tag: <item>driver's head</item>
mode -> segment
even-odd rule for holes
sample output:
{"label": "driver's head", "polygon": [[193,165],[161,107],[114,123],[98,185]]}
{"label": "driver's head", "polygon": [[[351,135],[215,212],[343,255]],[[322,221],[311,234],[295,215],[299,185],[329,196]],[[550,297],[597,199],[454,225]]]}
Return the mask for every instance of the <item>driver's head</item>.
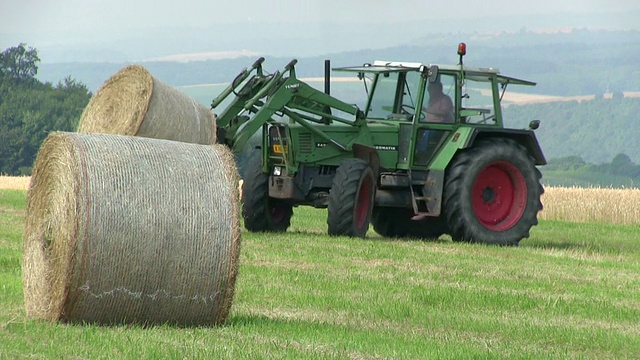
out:
{"label": "driver's head", "polygon": [[428,85],[428,90],[430,94],[439,93],[441,93],[443,88],[442,83],[438,80],[434,81],[436,82],[430,82]]}

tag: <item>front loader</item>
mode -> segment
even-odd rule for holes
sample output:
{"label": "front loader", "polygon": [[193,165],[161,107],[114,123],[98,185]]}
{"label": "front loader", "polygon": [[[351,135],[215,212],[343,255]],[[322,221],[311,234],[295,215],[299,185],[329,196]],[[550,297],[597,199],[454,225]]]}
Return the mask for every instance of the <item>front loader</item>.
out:
{"label": "front loader", "polygon": [[[506,129],[503,124],[500,102],[508,85],[536,85],[531,82],[501,75],[497,69],[463,66],[466,45],[459,44],[460,63],[456,65],[440,65],[405,62],[378,61],[360,66],[332,69],[338,71],[352,73],[363,82],[367,94],[364,110],[340,100],[307,84],[296,77],[294,59],[281,70],[268,75],[262,68],[263,58],[258,59],[249,69],[244,69],[212,103],[212,108],[217,110],[218,140],[239,152],[257,131],[261,134],[260,156],[247,166],[243,187],[243,215],[245,226],[249,231],[287,231],[295,206],[306,205],[327,209],[328,234],[363,238],[370,226],[381,235],[391,237],[433,238],[448,233],[453,240],[504,245],[517,245],[537,222],[537,213],[542,207],[540,200],[543,190],[537,165],[544,165],[546,161],[533,131],[540,123],[533,120],[528,129]],[[434,104],[435,97],[430,90],[438,84],[451,107],[445,116]],[[233,98],[222,110],[217,107],[232,94]]]}

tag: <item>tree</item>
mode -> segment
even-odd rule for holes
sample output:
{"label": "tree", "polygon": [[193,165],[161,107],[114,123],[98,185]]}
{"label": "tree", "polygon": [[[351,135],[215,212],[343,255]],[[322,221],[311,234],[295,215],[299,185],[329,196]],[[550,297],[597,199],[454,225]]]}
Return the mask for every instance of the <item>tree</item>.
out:
{"label": "tree", "polygon": [[0,78],[9,79],[17,81],[25,81],[34,79],[37,73],[40,60],[36,49],[29,47],[28,49],[24,43],[20,43],[18,46],[9,48],[4,51],[0,55]]}
{"label": "tree", "polygon": [[623,153],[618,153],[612,160],[610,165],[610,169],[613,174],[622,175],[632,177],[637,177],[640,173],[637,165],[633,162],[629,156]]}
{"label": "tree", "polygon": [[624,98],[625,97],[623,92],[621,91],[614,91],[612,94],[612,100],[620,100]]}
{"label": "tree", "polygon": [[12,175],[29,175],[37,152],[42,142],[51,131],[75,131],[82,112],[92,95],[85,85],[69,77],[55,85],[38,81],[34,76],[37,72],[37,64],[40,60],[35,49],[26,49],[22,43],[19,47],[7,49],[0,56],[0,173]]}
{"label": "tree", "polygon": [[563,171],[579,170],[585,168],[588,164],[579,156],[571,155],[573,156],[568,156],[564,157],[551,159],[548,163],[547,168],[550,170],[565,170]]}

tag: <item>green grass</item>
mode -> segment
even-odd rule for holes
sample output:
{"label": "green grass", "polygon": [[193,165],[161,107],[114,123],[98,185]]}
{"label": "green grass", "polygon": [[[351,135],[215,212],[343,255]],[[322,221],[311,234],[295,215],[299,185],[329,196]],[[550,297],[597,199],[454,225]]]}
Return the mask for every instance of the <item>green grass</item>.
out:
{"label": "green grass", "polygon": [[310,358],[333,359],[393,358],[506,358],[510,359],[551,358],[640,358],[640,229],[636,226],[543,222],[532,230],[532,236],[515,249],[455,243],[444,237],[436,241],[400,241],[383,238],[371,231],[365,240],[326,236],[325,211],[302,207],[296,209],[291,230],[283,234],[243,234],[241,264],[232,311],[225,327],[197,328],[71,325],[36,321],[26,318],[23,307],[20,250],[25,192],[0,190],[0,358],[166,358],[291,359]]}

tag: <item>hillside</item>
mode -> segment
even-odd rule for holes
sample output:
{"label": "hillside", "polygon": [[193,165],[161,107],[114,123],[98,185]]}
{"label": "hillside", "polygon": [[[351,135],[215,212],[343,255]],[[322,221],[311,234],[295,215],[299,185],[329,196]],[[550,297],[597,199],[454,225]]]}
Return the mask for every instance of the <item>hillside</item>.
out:
{"label": "hillside", "polygon": [[[377,59],[401,60],[431,63],[457,63],[456,47],[459,41],[467,41],[468,53],[464,62],[469,65],[498,67],[504,74],[536,81],[539,85],[530,91],[539,94],[566,96],[589,95],[620,91],[640,91],[640,85],[636,80],[640,74],[635,61],[640,55],[640,31],[574,30],[569,32],[544,33],[524,31],[513,33],[482,34],[474,33],[452,33],[432,34],[411,44],[404,44],[382,49],[361,49],[312,57],[291,55],[291,57],[273,56],[266,52],[260,54],[266,58],[265,66],[270,72],[279,69],[295,56],[300,60],[297,67],[298,74],[303,77],[322,76],[324,59],[331,59],[333,66],[357,65]],[[245,57],[184,62],[185,54],[177,54],[168,58],[181,61],[144,61],[140,62],[159,78],[175,86],[228,82],[244,67],[249,66],[258,55],[254,52]],[[70,75],[88,85],[89,89],[95,90],[112,74],[126,64],[117,62],[89,63],[42,63],[38,76],[43,81],[56,82]],[[199,59],[206,58],[207,51],[199,55],[189,53]]]}
{"label": "hillside", "polygon": [[635,97],[627,97],[619,94],[611,98],[599,96],[591,100],[579,101],[559,101],[519,105],[510,105],[505,107],[504,114],[505,121],[509,126],[524,128],[533,119],[541,120],[541,126],[536,132],[542,146],[548,158],[556,158],[574,155],[578,155],[588,162],[597,163],[609,162],[619,153],[627,154],[635,163],[640,161],[640,144],[637,140],[640,136],[640,128],[637,115],[640,111],[640,99]]}

